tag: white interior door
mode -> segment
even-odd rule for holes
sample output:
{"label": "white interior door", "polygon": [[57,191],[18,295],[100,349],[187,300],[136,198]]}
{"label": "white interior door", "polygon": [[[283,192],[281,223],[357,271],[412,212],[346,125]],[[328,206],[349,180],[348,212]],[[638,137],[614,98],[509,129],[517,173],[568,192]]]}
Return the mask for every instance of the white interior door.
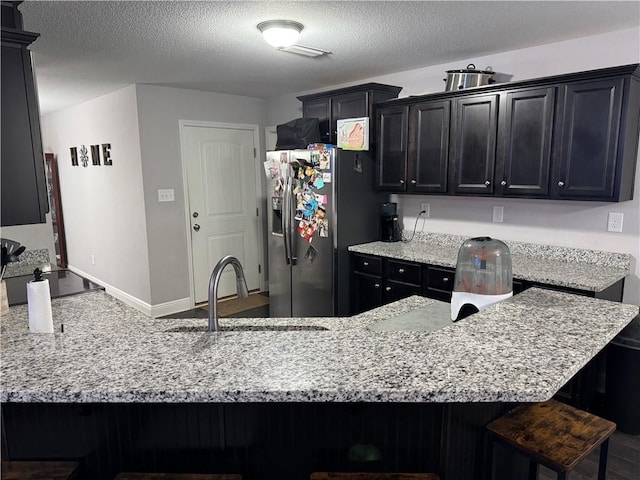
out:
{"label": "white interior door", "polygon": [[[260,285],[259,256],[260,247],[258,237],[259,230],[255,157],[256,148],[254,130],[250,129],[185,125],[182,130],[184,158],[188,187],[189,216],[191,228],[192,265],[195,303],[207,301],[210,275],[217,262],[226,255],[233,255],[239,259],[243,267],[249,290],[258,289]],[[236,294],[234,268],[228,265],[221,278],[218,291],[218,297]]]}

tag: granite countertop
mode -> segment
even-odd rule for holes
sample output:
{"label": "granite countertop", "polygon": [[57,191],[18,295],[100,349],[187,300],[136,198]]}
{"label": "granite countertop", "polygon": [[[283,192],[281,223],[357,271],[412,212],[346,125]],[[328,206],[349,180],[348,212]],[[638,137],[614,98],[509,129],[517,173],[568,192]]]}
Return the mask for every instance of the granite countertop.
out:
{"label": "granite countertop", "polygon": [[[443,307],[435,300],[414,296],[350,318],[220,319],[221,326],[276,326],[323,327],[328,330],[204,332],[206,319],[152,319],[101,291],[52,300],[55,334],[29,334],[27,305],[11,307],[8,315],[2,316],[0,342],[2,353],[0,400],[4,402],[443,402],[545,401],[551,397],[637,315],[640,307],[534,288],[438,331],[376,331],[374,327],[387,320],[429,306]],[[180,327],[200,328],[193,332],[170,332]]]}
{"label": "granite countertop", "polygon": [[[601,292],[629,274],[629,256],[625,254],[512,242],[505,242],[511,249],[513,277],[516,279],[589,291]],[[456,267],[458,250],[464,238],[446,235],[423,235],[417,234],[417,238],[410,242],[373,242],[349,247],[349,251],[452,268]]]}

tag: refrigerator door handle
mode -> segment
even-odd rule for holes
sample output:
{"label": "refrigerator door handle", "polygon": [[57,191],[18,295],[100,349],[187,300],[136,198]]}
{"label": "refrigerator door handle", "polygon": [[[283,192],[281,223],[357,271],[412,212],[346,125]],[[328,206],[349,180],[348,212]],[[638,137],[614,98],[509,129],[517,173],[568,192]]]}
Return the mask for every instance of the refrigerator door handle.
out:
{"label": "refrigerator door handle", "polygon": [[289,260],[291,265],[296,265],[297,261],[297,257],[295,255],[294,245],[295,241],[295,233],[296,235],[294,217],[295,215],[293,197],[293,184],[294,180],[293,177],[289,177],[288,186],[288,191],[287,193],[289,204],[287,211],[288,225],[287,235],[289,254]]}
{"label": "refrigerator door handle", "polygon": [[285,176],[284,190],[283,197],[283,213],[282,217],[283,231],[283,238],[285,257],[286,264],[290,265],[291,263],[289,243],[289,239],[290,207],[290,203],[289,186],[290,178]]}

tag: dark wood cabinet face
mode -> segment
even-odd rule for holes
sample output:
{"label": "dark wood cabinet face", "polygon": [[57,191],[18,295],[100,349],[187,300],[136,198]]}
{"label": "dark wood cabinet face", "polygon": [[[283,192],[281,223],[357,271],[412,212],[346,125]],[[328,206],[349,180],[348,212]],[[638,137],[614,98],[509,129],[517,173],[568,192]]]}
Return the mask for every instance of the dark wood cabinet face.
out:
{"label": "dark wood cabinet face", "polygon": [[340,95],[332,98],[331,103],[332,133],[335,137],[337,130],[337,120],[349,118],[355,118],[368,116],[369,111],[368,106],[368,92],[353,92],[355,93]]}
{"label": "dark wood cabinet face", "polygon": [[567,199],[596,199],[609,200],[614,196],[621,114],[624,78],[613,78],[589,82],[577,82],[564,85],[562,98],[563,104],[563,117],[561,126],[558,159],[554,173],[553,191],[556,197]]}
{"label": "dark wood cabinet face", "polygon": [[37,38],[37,34],[11,32],[10,36],[15,37],[15,43],[5,39],[5,30],[2,34],[1,70],[2,74],[1,89],[2,106],[1,111],[2,132],[1,137],[1,209],[0,218],[3,226],[45,223],[45,213],[49,210],[48,204],[39,114],[32,71],[30,54],[26,47],[29,43]]}
{"label": "dark wood cabinet face", "polygon": [[382,278],[380,277],[354,272],[352,275],[354,298],[353,296],[352,314],[361,313],[383,305],[383,297]]}
{"label": "dark wood cabinet face", "polygon": [[321,138],[321,141],[325,143],[330,143],[331,136],[330,117],[330,103],[328,97],[315,100],[311,100],[303,104],[303,117],[308,118],[318,118]]}
{"label": "dark wood cabinet face", "polygon": [[452,131],[453,145],[450,189],[452,193],[487,194],[494,194],[494,175],[498,113],[498,94],[463,97],[455,100],[455,113]]}
{"label": "dark wood cabinet face", "polygon": [[446,193],[447,185],[449,154],[449,133],[451,110],[451,101],[445,100],[412,105],[410,109],[409,120],[409,148],[408,162],[409,177],[408,190],[413,192]]}
{"label": "dark wood cabinet face", "polygon": [[379,109],[377,116],[377,130],[379,134],[379,139],[377,151],[377,185],[379,190],[396,191],[406,191],[407,165],[407,132],[408,106]]}
{"label": "dark wood cabinet face", "polygon": [[548,196],[551,159],[552,136],[555,108],[555,86],[547,88],[508,92],[502,96],[499,130],[500,143],[498,148],[496,181],[498,182],[497,191],[503,195],[536,196]]}

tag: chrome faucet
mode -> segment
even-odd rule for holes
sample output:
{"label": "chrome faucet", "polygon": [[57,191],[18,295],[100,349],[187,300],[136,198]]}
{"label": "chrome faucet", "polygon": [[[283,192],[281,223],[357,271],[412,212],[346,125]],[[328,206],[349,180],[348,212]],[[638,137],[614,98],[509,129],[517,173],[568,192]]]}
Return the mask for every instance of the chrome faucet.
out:
{"label": "chrome faucet", "polygon": [[218,286],[223,270],[227,265],[231,264],[235,270],[236,282],[236,289],[238,298],[243,298],[248,297],[248,290],[242,266],[239,260],[235,257],[229,255],[224,257],[217,263],[212,272],[209,283],[208,294],[209,320],[208,326],[210,332],[215,331],[219,331],[218,312],[217,310]]}

